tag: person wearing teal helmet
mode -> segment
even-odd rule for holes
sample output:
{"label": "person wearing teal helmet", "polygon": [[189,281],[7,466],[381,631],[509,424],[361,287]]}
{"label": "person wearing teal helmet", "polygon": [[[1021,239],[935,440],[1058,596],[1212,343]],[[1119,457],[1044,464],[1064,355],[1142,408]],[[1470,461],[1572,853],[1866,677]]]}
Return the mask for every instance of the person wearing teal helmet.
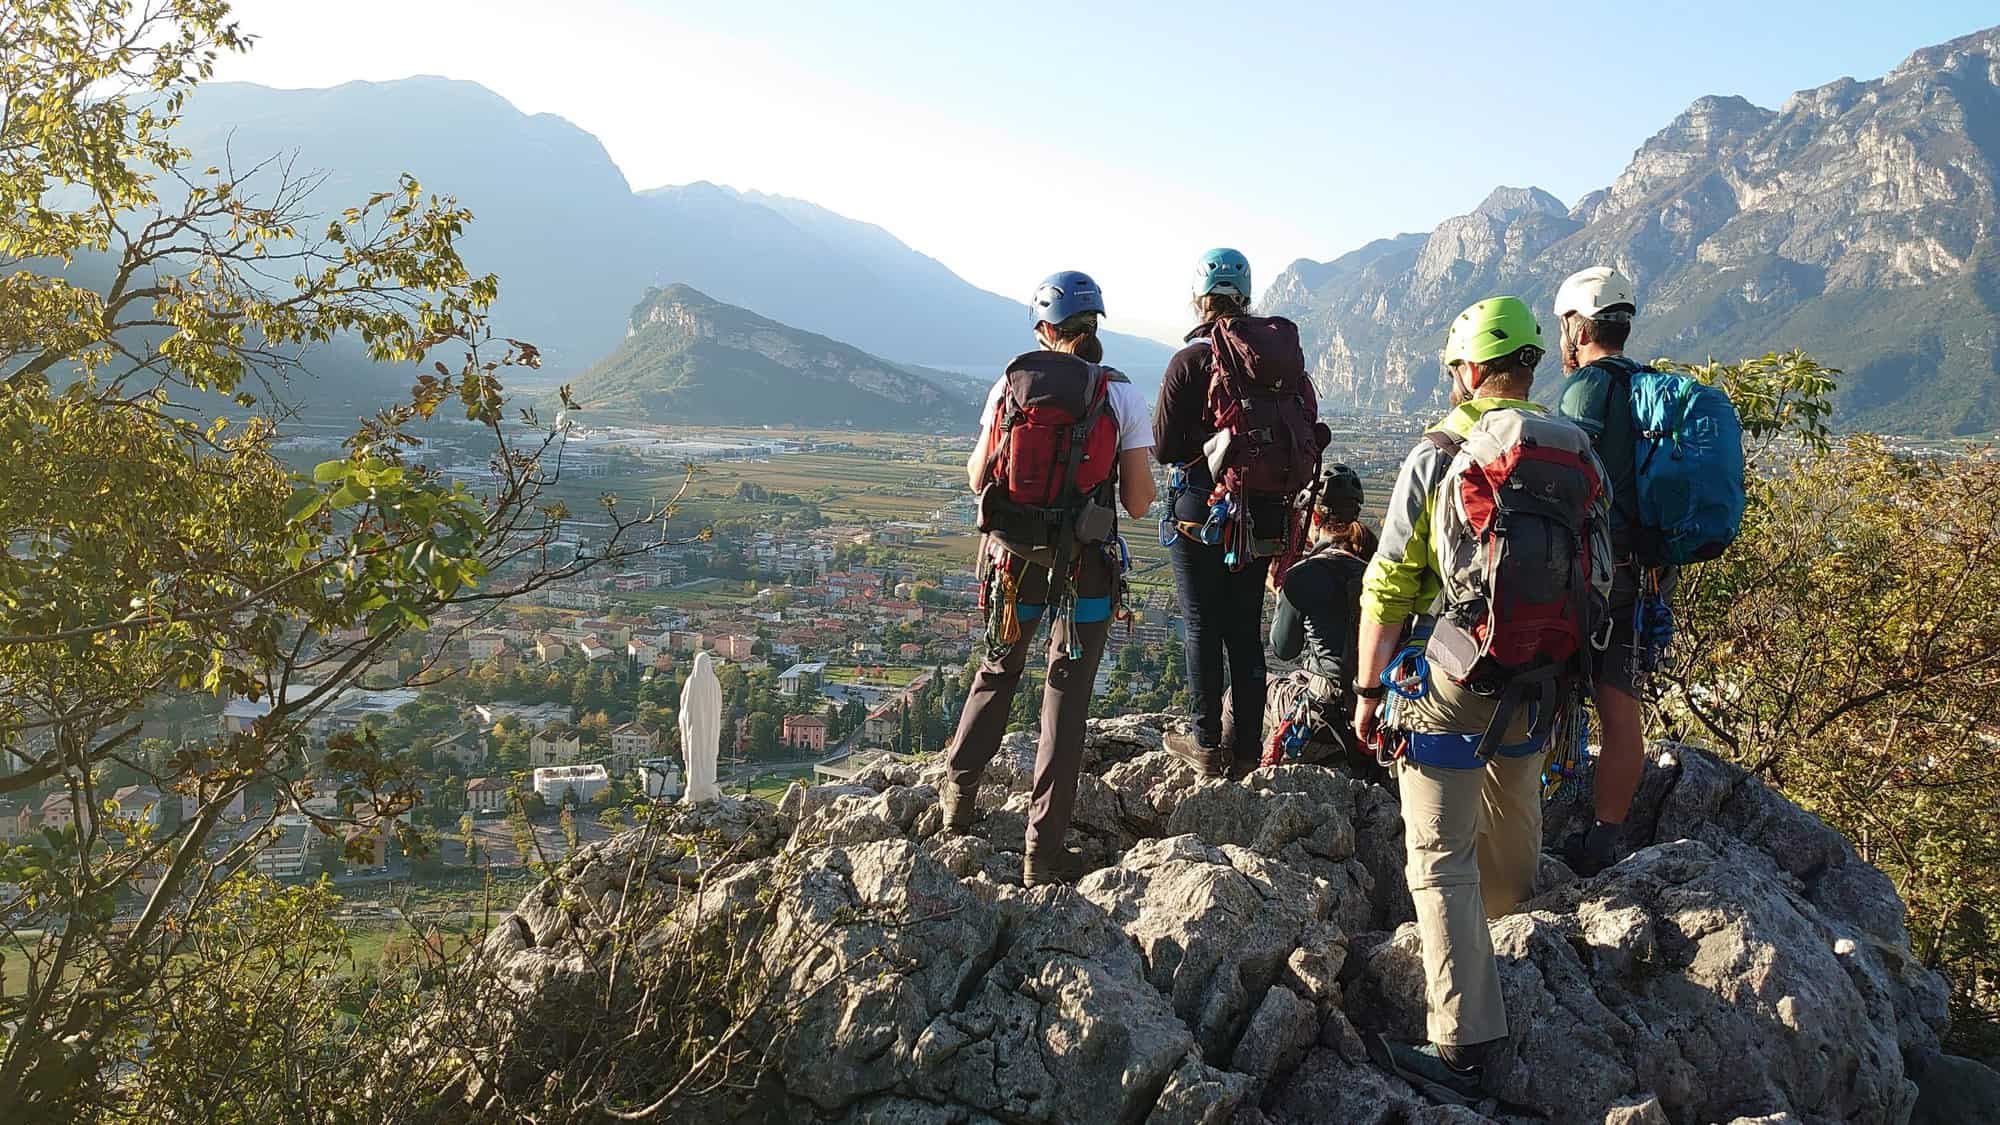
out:
{"label": "person wearing teal helmet", "polygon": [[[1394,765],[1405,825],[1406,872],[1422,941],[1430,1043],[1420,1046],[1373,1040],[1370,1053],[1400,1075],[1470,1098],[1483,1093],[1485,1060],[1509,1032],[1488,922],[1514,910],[1528,897],[1541,849],[1541,774],[1558,700],[1581,689],[1569,668],[1586,664],[1593,612],[1610,587],[1603,472],[1583,432],[1529,400],[1535,371],[1548,346],[1530,308],[1513,296],[1475,302],[1450,324],[1444,352],[1452,409],[1411,451],[1398,474],[1376,554],[1363,575],[1355,675],[1354,736]],[[1394,731],[1384,731],[1384,707],[1395,690]],[[1475,526],[1474,509],[1503,518]]]}
{"label": "person wearing teal helmet", "polygon": [[[1178,530],[1168,548],[1184,628],[1191,715],[1167,733],[1166,746],[1209,779],[1253,769],[1262,754],[1263,717],[1267,700],[1267,668],[1261,620],[1270,557],[1255,558],[1238,567],[1229,566],[1225,547],[1202,531],[1211,518],[1214,482],[1203,449],[1215,433],[1208,412],[1213,350],[1209,340],[1218,321],[1249,314],[1252,288],[1250,264],[1238,250],[1217,247],[1201,255],[1195,268],[1191,294],[1199,322],[1184,338],[1185,346],[1168,361],[1154,413],[1154,456],[1172,472],[1168,518]],[[1289,496],[1245,498],[1253,523],[1270,537],[1289,521]]]}
{"label": "person wearing teal helmet", "polygon": [[1249,261],[1241,252],[1231,248],[1217,248],[1205,252],[1197,263],[1194,284],[1194,295],[1197,302],[1213,293],[1232,298],[1243,308],[1247,308],[1252,298],[1251,273]]}

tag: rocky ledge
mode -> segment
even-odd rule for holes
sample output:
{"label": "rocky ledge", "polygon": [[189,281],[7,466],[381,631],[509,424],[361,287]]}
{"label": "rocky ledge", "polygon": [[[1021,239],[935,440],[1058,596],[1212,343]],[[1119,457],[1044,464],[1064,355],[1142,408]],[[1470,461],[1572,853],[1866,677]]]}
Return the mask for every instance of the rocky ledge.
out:
{"label": "rocky ledge", "polygon": [[[1020,852],[1027,800],[1025,740],[1014,735],[991,770],[972,835],[944,836],[935,802],[941,765],[891,767],[848,786],[794,787],[777,806],[745,798],[674,810],[651,833],[635,831],[580,852],[491,935],[480,956],[504,984],[507,1018],[488,1023],[472,1097],[539,1082],[566,1034],[550,997],[600,994],[615,973],[589,919],[630,915],[619,904],[656,897],[636,948],[678,948],[665,935],[703,932],[764,968],[770,982],[757,1079],[678,1102],[678,1118],[935,1125],[996,1122],[1713,1123],[1967,1121],[1999,1104],[2000,1072],[1937,1053],[1947,1023],[1945,983],[1912,958],[1895,888],[1833,831],[1744,772],[1685,745],[1658,746],[1635,810],[1628,858],[1589,881],[1546,857],[1532,902],[1493,926],[1513,1039],[1490,1070],[1494,1096],[1476,1107],[1436,1104],[1367,1061],[1364,1034],[1423,1037],[1422,967],[1402,865],[1402,827],[1394,793],[1314,765],[1260,769],[1243,782],[1205,782],[1161,748],[1157,715],[1092,722],[1074,832],[1096,869],[1073,888],[1022,889]],[[1559,800],[1550,808],[1549,837],[1567,832],[1579,811]]]}

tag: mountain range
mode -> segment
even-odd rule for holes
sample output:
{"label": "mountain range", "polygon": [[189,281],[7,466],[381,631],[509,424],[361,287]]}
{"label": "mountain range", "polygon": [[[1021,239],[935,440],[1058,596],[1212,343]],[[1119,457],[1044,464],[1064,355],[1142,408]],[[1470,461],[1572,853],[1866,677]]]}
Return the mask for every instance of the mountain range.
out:
{"label": "mountain range", "polygon": [[[277,154],[301,174],[323,175],[313,201],[332,212],[351,205],[408,170],[430,191],[453,195],[475,215],[460,244],[469,266],[501,277],[495,329],[540,346],[551,377],[574,376],[618,347],[627,327],[627,311],[650,289],[680,283],[799,329],[826,335],[899,363],[997,373],[1011,356],[1033,346],[1026,310],[1027,277],[1019,300],[981,290],[880,228],[796,199],[699,183],[634,192],[597,139],[559,116],[523,114],[504,98],[475,83],[419,76],[392,82],[355,82],[320,90],[283,90],[243,83],[203,84],[189,100],[175,140],[192,151],[194,168],[233,161],[238,170]],[[1140,372],[1160,370],[1172,349],[1153,340],[1106,334],[1113,360]]]}
{"label": "mountain range", "polygon": [[627,336],[614,352],[573,381],[573,397],[590,419],[714,425],[804,425],[884,431],[968,430],[973,424],[987,385],[982,379],[888,362],[828,337],[796,329],[715,299],[691,287],[677,284],[651,292],[632,310]]}
{"label": "mountain range", "polygon": [[[1971,435],[2000,426],[2000,36],[1995,28],[1919,51],[1885,77],[1870,81],[1843,79],[1795,95],[1775,112],[1736,97],[1704,97],[1641,146],[1617,181],[1569,206],[1537,188],[1499,188],[1470,213],[1446,220],[1432,231],[1383,239],[1329,262],[1294,262],[1264,297],[1265,308],[1298,320],[1323,399],[1334,406],[1429,412],[1446,397],[1439,355],[1449,320],[1470,302],[1492,293],[1515,292],[1545,313],[1544,331],[1555,337],[1549,302],[1563,277],[1590,264],[1613,264],[1635,281],[1641,312],[1629,350],[1640,356],[1731,360],[1799,346],[1846,373],[1836,400],[1838,426],[1914,434]],[[1553,388],[1553,358],[1545,363],[1543,389]]]}

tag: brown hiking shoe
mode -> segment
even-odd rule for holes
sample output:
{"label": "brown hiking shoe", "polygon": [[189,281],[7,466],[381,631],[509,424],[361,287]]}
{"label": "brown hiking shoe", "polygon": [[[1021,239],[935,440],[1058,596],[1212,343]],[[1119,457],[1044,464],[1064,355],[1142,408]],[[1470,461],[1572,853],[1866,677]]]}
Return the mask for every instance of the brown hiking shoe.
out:
{"label": "brown hiking shoe", "polygon": [[1083,874],[1082,853],[1076,848],[1063,848],[1051,851],[1028,850],[1024,858],[1023,886],[1029,888],[1053,885],[1064,885],[1076,882]]}
{"label": "brown hiking shoe", "polygon": [[976,819],[976,788],[964,788],[953,782],[945,781],[940,793],[940,805],[944,815],[944,831],[956,835],[963,835],[971,829]]}
{"label": "brown hiking shoe", "polygon": [[1220,779],[1228,776],[1232,762],[1232,754],[1224,748],[1202,746],[1191,729],[1182,728],[1170,731],[1162,738],[1165,749],[1190,764],[1203,778]]}

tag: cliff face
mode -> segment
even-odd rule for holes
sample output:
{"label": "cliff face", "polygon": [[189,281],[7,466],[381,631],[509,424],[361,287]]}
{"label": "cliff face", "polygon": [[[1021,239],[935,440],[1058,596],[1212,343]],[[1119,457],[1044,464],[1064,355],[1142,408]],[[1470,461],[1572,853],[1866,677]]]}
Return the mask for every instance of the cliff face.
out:
{"label": "cliff face", "polygon": [[[670,810],[659,823],[584,851],[525,899],[479,954],[502,983],[472,1051],[483,1062],[465,1094],[488,1107],[545,1082],[587,995],[593,1020],[627,1019],[638,970],[603,953],[607,934],[625,932],[641,950],[731,949],[770,985],[742,1036],[759,1058],[756,1077],[672,1100],[673,1119],[832,1122],[1314,1122],[1931,1122],[1919,1072],[2000,1085],[2000,1075],[1935,1053],[1946,1020],[1944,983],[1913,959],[1891,883],[1826,826],[1744,773],[1685,746],[1658,746],[1629,823],[1634,855],[1589,881],[1545,856],[1533,901],[1492,926],[1513,1037],[1492,1066],[1493,1097],[1474,1107],[1439,1105],[1367,1062],[1364,1033],[1423,1038],[1423,970],[1403,868],[1402,824],[1393,792],[1308,764],[1262,769],[1242,783],[1204,782],[1160,746],[1161,715],[1091,723],[1073,834],[1094,871],[1073,889],[1019,886],[1033,744],[1014,734],[990,770],[972,835],[944,835],[936,803],[941,766],[891,765],[846,785],[793,789],[778,806],[744,798]],[[1577,797],[1556,800],[1547,819],[1552,839],[1590,814]]]}
{"label": "cliff face", "polygon": [[651,292],[633,311],[625,341],[607,358],[580,377],[572,388],[579,405],[605,418],[698,424],[846,426],[880,430],[970,429],[983,387],[963,377],[890,363],[840,342],[793,328],[721,302],[682,284]]}
{"label": "cliff face", "polygon": [[1643,355],[1731,359],[1799,345],[1849,373],[1839,400],[1841,424],[1905,432],[1976,433],[2000,427],[2000,400],[1989,387],[2000,370],[2000,195],[2000,28],[1918,52],[1887,76],[1866,83],[1845,79],[1795,95],[1775,113],[1734,97],[1704,97],[1641,146],[1617,181],[1566,210],[1534,189],[1501,189],[1471,214],[1446,220],[1411,254],[1415,236],[1402,236],[1361,270],[1301,261],[1276,284],[1268,304],[1304,326],[1322,390],[1334,405],[1428,412],[1444,401],[1439,357],[1448,319],[1482,295],[1515,292],[1545,313],[1563,276],[1589,265],[1611,263],[1634,279],[1643,307],[1632,350]]}

